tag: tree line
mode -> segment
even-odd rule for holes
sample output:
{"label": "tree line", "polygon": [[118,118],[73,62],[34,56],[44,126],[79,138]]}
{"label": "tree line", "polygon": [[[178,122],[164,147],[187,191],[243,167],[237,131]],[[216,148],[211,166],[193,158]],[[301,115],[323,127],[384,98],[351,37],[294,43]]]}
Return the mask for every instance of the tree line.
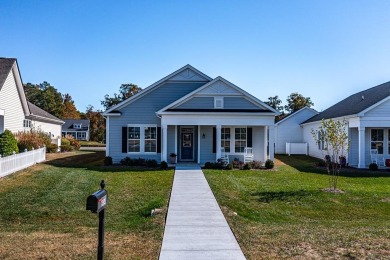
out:
{"label": "tree line", "polygon": [[268,101],[264,102],[281,113],[280,115],[276,117],[276,121],[279,121],[285,117],[305,107],[310,107],[314,106],[314,103],[312,102],[310,97],[305,97],[301,94],[294,92],[289,95],[286,100],[287,104],[283,106],[282,104],[282,100],[280,99],[278,95],[272,97],[268,97]]}
{"label": "tree line", "polygon": [[[77,109],[74,103],[72,96],[68,93],[63,94],[56,89],[56,88],[46,81],[42,82],[44,83],[36,84],[28,83],[23,85],[27,100],[37,106],[51,114],[61,119],[86,119],[90,120],[90,140],[102,142],[105,138],[105,119],[102,115],[103,111],[95,108],[91,105],[88,105],[84,113]],[[121,102],[142,90],[141,88],[134,84],[130,83],[131,84],[122,84],[119,90],[119,94],[114,93],[114,96],[105,95],[101,103],[105,110]]]}

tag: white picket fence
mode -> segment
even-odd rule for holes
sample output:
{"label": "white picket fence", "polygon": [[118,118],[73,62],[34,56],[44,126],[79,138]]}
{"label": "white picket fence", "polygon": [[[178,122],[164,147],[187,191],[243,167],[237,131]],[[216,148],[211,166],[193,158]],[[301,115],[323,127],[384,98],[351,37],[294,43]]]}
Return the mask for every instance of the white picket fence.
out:
{"label": "white picket fence", "polygon": [[21,153],[1,158],[0,156],[0,178],[10,174],[17,171],[24,169],[35,164],[46,160],[46,147],[45,147],[34,150],[28,151]]}

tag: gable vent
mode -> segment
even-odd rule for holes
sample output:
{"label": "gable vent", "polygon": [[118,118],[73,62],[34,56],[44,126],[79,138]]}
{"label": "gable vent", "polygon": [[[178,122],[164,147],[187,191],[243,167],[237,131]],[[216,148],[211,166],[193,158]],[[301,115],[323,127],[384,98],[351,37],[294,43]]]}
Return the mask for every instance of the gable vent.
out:
{"label": "gable vent", "polygon": [[214,100],[214,108],[217,109],[222,109],[223,107],[223,97],[215,97]]}

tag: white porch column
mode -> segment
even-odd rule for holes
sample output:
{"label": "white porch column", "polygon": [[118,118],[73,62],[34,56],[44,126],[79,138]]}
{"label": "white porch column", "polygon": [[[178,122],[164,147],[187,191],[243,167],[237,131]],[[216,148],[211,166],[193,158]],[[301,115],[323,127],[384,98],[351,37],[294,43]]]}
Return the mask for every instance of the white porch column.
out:
{"label": "white porch column", "polygon": [[358,128],[359,132],[359,156],[358,168],[364,168],[366,167],[365,156],[365,127],[360,127]]}
{"label": "white porch column", "polygon": [[272,125],[268,127],[269,133],[269,159],[273,161],[274,159],[274,148],[275,138],[275,134],[274,125]]}
{"label": "white porch column", "polygon": [[221,158],[221,125],[216,125],[216,161]]}
{"label": "white porch column", "polygon": [[162,134],[162,142],[161,157],[161,161],[166,161],[167,163],[167,129],[168,129],[166,124],[162,124],[161,126]]}
{"label": "white porch column", "polygon": [[[109,151],[110,153],[110,137],[109,139],[110,133],[109,131],[110,127],[110,123],[109,118],[111,117],[107,116],[106,119],[106,127],[107,125],[106,130],[106,152],[105,150],[106,156],[109,156],[110,155]],[[0,126],[0,133],[2,132],[1,125]],[[62,132],[61,135],[62,137]]]}

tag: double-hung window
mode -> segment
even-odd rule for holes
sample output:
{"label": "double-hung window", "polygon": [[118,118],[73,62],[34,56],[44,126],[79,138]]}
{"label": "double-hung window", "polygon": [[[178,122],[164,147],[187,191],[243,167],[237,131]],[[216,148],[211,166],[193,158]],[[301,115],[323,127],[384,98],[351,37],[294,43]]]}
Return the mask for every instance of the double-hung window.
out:
{"label": "double-hung window", "polygon": [[221,147],[223,147],[226,153],[230,153],[230,141],[231,137],[230,128],[222,128],[221,131]]}
{"label": "double-hung window", "polygon": [[25,119],[23,121],[23,127],[27,128],[31,128],[31,120]]}
{"label": "double-hung window", "polygon": [[378,154],[383,154],[384,133],[384,129],[371,129],[371,149],[376,149],[378,150]]}
{"label": "double-hung window", "polygon": [[157,153],[157,127],[154,125],[128,125],[128,153]]}
{"label": "double-hung window", "polygon": [[144,130],[145,135],[144,136],[144,151],[147,152],[157,152],[157,131],[156,127],[145,127]]}
{"label": "double-hung window", "polygon": [[245,128],[235,128],[235,152],[238,153],[243,153],[247,144],[247,129]]}

